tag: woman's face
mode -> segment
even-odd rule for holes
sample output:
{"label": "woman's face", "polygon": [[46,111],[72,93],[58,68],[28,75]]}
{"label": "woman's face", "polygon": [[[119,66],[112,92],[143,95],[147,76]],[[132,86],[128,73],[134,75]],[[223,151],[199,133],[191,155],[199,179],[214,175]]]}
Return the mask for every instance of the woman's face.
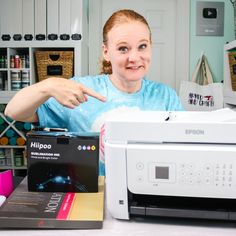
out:
{"label": "woman's face", "polygon": [[132,22],[123,23],[119,25],[113,27],[108,33],[107,37],[108,39],[106,45],[103,45],[103,55],[105,60],[110,61],[112,68],[112,72],[111,79],[114,85],[123,91],[128,92],[134,92],[141,88],[141,81],[143,77],[147,74],[150,64],[151,60],[151,50],[150,33],[148,27],[144,24],[138,21],[130,21]]}

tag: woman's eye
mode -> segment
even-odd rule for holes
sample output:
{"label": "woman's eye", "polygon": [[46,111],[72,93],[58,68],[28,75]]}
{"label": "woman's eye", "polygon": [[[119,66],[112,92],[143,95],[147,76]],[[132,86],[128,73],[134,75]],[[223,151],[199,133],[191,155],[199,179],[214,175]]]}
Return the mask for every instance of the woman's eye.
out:
{"label": "woman's eye", "polygon": [[118,50],[123,53],[127,52],[128,50],[128,48],[123,46],[121,47],[119,47]]}
{"label": "woman's eye", "polygon": [[139,47],[140,50],[142,50],[146,48],[147,48],[147,44],[141,44]]}

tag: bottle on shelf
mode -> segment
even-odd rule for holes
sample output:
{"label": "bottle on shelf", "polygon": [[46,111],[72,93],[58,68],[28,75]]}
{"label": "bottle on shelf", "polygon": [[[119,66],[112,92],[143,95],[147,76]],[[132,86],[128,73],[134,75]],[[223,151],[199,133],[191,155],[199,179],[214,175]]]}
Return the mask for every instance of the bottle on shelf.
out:
{"label": "bottle on shelf", "polygon": [[0,68],[5,68],[5,60],[3,55],[0,55]]}
{"label": "bottle on shelf", "polygon": [[7,57],[5,54],[4,59],[4,68],[8,68],[8,64]]}
{"label": "bottle on shelf", "polygon": [[25,61],[26,63],[25,55],[21,55],[23,56],[20,56],[21,66],[20,68],[26,68],[26,64]]}
{"label": "bottle on shelf", "polygon": [[19,55],[15,55],[14,58],[14,68],[21,68],[20,65],[20,59]]}
{"label": "bottle on shelf", "polygon": [[13,55],[11,55],[10,58],[10,68],[15,68],[15,60]]}
{"label": "bottle on shelf", "polygon": [[[25,53],[24,54],[18,55],[19,54],[14,55],[10,55],[10,68],[20,69],[29,68],[29,55]],[[1,62],[1,59],[0,61]],[[0,65],[1,67],[1,64]]]}
{"label": "bottle on shelf", "polygon": [[26,55],[25,62],[25,68],[30,68],[29,57],[29,55]]}
{"label": "bottle on shelf", "polygon": [[7,90],[7,71],[0,71],[0,90],[4,91]]}
{"label": "bottle on shelf", "polygon": [[5,166],[6,165],[5,158],[5,150],[2,148],[0,148],[0,166]]}
{"label": "bottle on shelf", "polygon": [[14,163],[16,167],[20,167],[23,166],[23,151],[22,150],[18,150],[16,149],[14,153]]}
{"label": "bottle on shelf", "polygon": [[1,69],[6,68],[7,68],[7,56],[5,55],[0,55],[0,67]]}

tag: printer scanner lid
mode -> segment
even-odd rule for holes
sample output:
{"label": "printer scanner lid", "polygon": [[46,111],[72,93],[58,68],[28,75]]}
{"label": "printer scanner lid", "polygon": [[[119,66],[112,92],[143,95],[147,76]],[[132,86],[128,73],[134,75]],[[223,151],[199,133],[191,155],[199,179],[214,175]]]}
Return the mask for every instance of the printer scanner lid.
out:
{"label": "printer scanner lid", "polygon": [[107,119],[105,124],[106,134],[105,138],[106,142],[115,143],[163,143],[167,142],[178,143],[223,143],[236,144],[236,112],[228,108],[208,112],[190,111],[176,111],[172,112],[164,111],[136,111],[123,113],[114,117],[110,117]]}

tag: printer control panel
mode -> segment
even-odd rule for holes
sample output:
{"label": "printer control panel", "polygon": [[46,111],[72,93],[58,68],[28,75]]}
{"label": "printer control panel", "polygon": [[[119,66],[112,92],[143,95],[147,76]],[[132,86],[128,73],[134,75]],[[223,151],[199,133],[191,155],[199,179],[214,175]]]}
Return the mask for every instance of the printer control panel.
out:
{"label": "printer control panel", "polygon": [[201,165],[201,169],[199,163],[197,166],[192,163],[181,163],[179,167],[179,179],[180,183],[185,184],[198,184],[213,185],[217,187],[232,187],[233,173],[233,164],[231,163],[226,163],[228,164],[221,162],[223,163],[211,163],[213,164],[208,163]]}
{"label": "printer control panel", "polygon": [[177,144],[129,144],[127,150],[127,171],[128,189],[132,192],[138,194],[149,194],[175,196],[206,197],[231,198],[235,198],[236,194],[236,148],[232,145],[225,145]]}

